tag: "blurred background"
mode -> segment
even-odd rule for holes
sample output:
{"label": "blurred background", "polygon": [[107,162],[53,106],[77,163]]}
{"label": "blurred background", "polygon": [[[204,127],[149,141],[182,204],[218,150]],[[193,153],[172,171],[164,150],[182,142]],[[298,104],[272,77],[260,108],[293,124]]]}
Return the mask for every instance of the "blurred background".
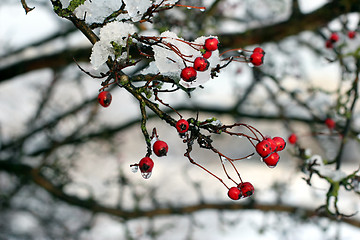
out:
{"label": "blurred background", "polygon": [[[206,12],[179,6],[154,15],[153,23],[137,23],[138,34],[157,35],[167,29],[190,41],[200,36],[217,35],[220,41],[220,52],[235,48],[253,49],[260,45],[266,52],[263,66],[253,68],[246,63],[234,62],[220,72],[218,76],[191,92],[191,99],[185,91],[158,94],[162,100],[180,112],[184,118],[197,117],[202,121],[213,117],[228,125],[238,122],[250,124],[267,136],[282,136],[286,141],[293,132],[297,137],[296,144],[287,143],[286,149],[280,153],[280,161],[276,168],[268,168],[256,153],[251,158],[234,162],[243,180],[251,182],[255,188],[255,194],[250,198],[234,201],[228,198],[226,188],[216,179],[190,162],[184,155],[186,146],[175,129],[149,111],[147,126],[149,133],[155,127],[160,139],[168,143],[169,151],[166,157],[153,157],[155,164],[151,179],[143,179],[139,172],[133,173],[129,166],[139,161],[146,153],[146,144],[140,128],[141,116],[138,101],[122,87],[111,88],[113,99],[109,108],[103,108],[96,102],[102,80],[90,77],[78,68],[75,61],[85,70],[95,75],[107,72],[106,66],[95,71],[89,63],[92,44],[70,21],[55,15],[50,0],[25,1],[33,10],[26,14],[21,0],[1,0],[0,8],[0,239],[107,239],[206,239],[211,240],[226,239],[360,239],[359,168],[360,114],[358,100],[360,61],[359,3],[353,0],[329,1],[287,0],[181,0],[179,4],[206,7]],[[214,147],[231,158],[244,157],[256,151],[247,139],[221,134],[212,136]],[[100,29],[95,25],[105,21],[101,14],[113,13],[122,1],[91,0],[84,3],[89,7],[87,23],[97,35]],[[218,156],[212,152],[194,145],[192,158],[231,185],[224,172]],[[308,162],[316,157],[329,165],[320,175]],[[136,75],[149,64],[143,62],[124,70],[130,76]],[[328,118],[333,119],[337,126],[329,130],[324,121]],[[330,46],[326,44],[333,32],[340,38]],[[164,105],[159,107],[177,119],[176,114]],[[356,37],[348,37],[353,30]],[[64,6],[70,1],[62,0]],[[231,168],[229,161],[224,165]]]}

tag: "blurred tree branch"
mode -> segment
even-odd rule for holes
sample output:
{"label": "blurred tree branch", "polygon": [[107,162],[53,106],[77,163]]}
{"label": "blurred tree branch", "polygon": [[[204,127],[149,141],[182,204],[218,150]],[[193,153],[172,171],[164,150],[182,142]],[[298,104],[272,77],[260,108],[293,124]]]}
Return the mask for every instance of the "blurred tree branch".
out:
{"label": "blurred tree branch", "polygon": [[[315,31],[324,26],[333,19],[335,19],[344,14],[360,11],[360,5],[354,0],[345,0],[341,1],[331,1],[315,11],[305,14],[291,14],[287,20],[282,22],[273,24],[268,26],[260,26],[254,29],[250,29],[242,33],[222,34],[218,34],[222,49],[245,47],[249,45],[253,45],[258,43],[277,42],[287,37],[296,35],[304,31]],[[91,51],[90,47],[89,49],[81,49],[73,50],[65,49],[61,52],[55,54],[44,56],[39,56],[35,58],[24,61],[17,62],[4,67],[0,68],[0,82],[7,80],[15,76],[31,71],[44,68],[53,68],[65,66],[73,62],[73,57],[79,61],[88,61]],[[74,25],[89,32],[91,28],[83,26],[83,21],[75,21],[73,16],[70,20],[73,22],[79,22]],[[89,40],[93,43],[96,41],[95,37],[90,37],[94,34],[90,34]]]}
{"label": "blurred tree branch", "polygon": [[[305,207],[276,204],[263,204],[252,201],[243,204],[225,203],[202,203],[180,207],[161,207],[151,210],[144,210],[136,209],[126,210],[103,205],[92,199],[81,199],[75,196],[67,194],[60,188],[56,186],[48,179],[42,175],[40,169],[28,166],[30,165],[13,163],[9,161],[0,161],[0,171],[6,171],[20,177],[24,177],[39,186],[58,199],[62,200],[71,205],[86,209],[94,213],[104,213],[118,217],[124,220],[129,220],[139,218],[147,217],[151,218],[172,215],[187,215],[204,209],[219,210],[259,210],[265,212],[284,212],[295,215],[300,214],[299,216],[307,219],[313,217],[320,217],[315,213],[315,209],[310,209]],[[360,227],[360,221],[353,218],[349,219],[345,218],[341,220],[355,227]],[[332,216],[322,215],[319,216],[329,218],[334,221],[339,221]]]}

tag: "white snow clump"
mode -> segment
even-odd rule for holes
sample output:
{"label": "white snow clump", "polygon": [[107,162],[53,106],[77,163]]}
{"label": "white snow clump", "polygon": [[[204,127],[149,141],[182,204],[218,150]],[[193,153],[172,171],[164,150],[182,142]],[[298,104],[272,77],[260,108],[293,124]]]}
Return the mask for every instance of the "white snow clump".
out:
{"label": "white snow clump", "polygon": [[122,2],[117,0],[94,0],[90,1],[84,1],[86,2],[75,9],[74,13],[77,17],[81,19],[85,18],[85,22],[89,24],[94,23],[102,23],[106,17],[107,17],[120,8],[122,4]]}
{"label": "white snow clump", "polygon": [[125,11],[126,9],[128,13],[132,20],[133,21],[135,22],[140,21],[143,15],[152,4],[151,4],[150,0],[123,0],[125,4]]}
{"label": "white snow clump", "polygon": [[324,164],[321,156],[319,155],[313,155],[311,158],[307,159],[307,164],[317,164],[312,167],[312,168],[317,171],[318,171],[321,176],[330,178],[331,179],[335,182],[338,182],[346,178],[347,176],[348,175],[344,172],[340,170],[335,170],[330,168],[325,165]]}
{"label": "white snow clump", "polygon": [[[106,62],[109,57],[115,58],[115,52],[111,43],[114,42],[119,45],[125,46],[129,36],[136,32],[136,28],[132,24],[120,22],[111,22],[102,27],[100,31],[100,40],[94,44],[90,58],[90,61],[94,69],[97,69]],[[126,56],[126,54],[122,54],[119,59],[124,59]]]}

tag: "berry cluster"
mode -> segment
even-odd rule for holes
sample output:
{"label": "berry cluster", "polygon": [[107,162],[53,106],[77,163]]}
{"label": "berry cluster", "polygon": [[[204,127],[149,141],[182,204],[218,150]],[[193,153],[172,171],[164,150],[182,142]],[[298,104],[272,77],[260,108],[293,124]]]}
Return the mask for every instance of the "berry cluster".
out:
{"label": "berry cluster", "polygon": [[203,52],[202,57],[196,57],[193,63],[193,66],[188,66],[183,69],[182,70],[180,76],[183,80],[187,82],[191,82],[195,80],[197,77],[197,71],[202,72],[207,71],[210,65],[210,64],[208,60],[207,59],[211,57],[213,51],[217,50],[219,42],[216,38],[211,37],[206,39],[202,49],[199,51]]}
{"label": "berry cluster", "polygon": [[[229,197],[234,200],[248,197],[254,194],[254,186],[249,182],[243,182],[234,162],[250,158],[255,152],[236,159],[228,157],[216,149],[212,144],[211,135],[203,135],[202,129],[212,134],[224,133],[233,136],[244,137],[250,142],[266,164],[271,168],[276,166],[280,158],[278,152],[285,148],[285,141],[280,137],[266,138],[255,128],[249,125],[241,123],[236,123],[232,125],[222,125],[218,120],[210,119],[201,122],[193,118],[185,119],[173,108],[161,100],[158,95],[159,92],[170,92],[181,89],[180,85],[186,88],[192,88],[204,83],[209,79],[217,76],[220,71],[234,61],[247,63],[251,66],[261,66],[264,62],[265,51],[260,46],[252,50],[245,50],[240,48],[228,50],[219,55],[219,40],[215,37],[200,37],[192,42],[180,38],[173,32],[167,31],[158,36],[140,36],[131,32],[127,33],[127,44],[138,43],[139,54],[146,58],[154,58],[156,65],[156,71],[153,78],[147,80],[144,86],[136,87],[138,97],[145,99],[145,105],[159,115],[160,118],[165,119],[157,112],[162,111],[150,99],[153,93],[155,100],[170,108],[181,117],[177,122],[169,116],[166,121],[175,128],[182,140],[188,146],[184,155],[191,163],[197,166],[218,180],[227,188]],[[151,156],[153,152],[158,157],[166,156],[169,150],[168,144],[164,141],[160,140],[154,127],[152,136],[146,131],[146,108],[141,107],[141,128],[147,144],[147,153],[140,161],[130,166],[133,172],[140,170],[142,178],[147,179],[151,177],[154,167],[154,161]],[[113,83],[130,91],[135,88],[129,78],[122,79],[122,69],[135,65],[138,61],[129,61],[131,56],[127,55],[127,59],[114,59],[109,71],[99,77],[93,76],[78,66],[82,71],[95,78],[108,77],[102,84],[98,97],[98,101],[102,107],[108,107],[112,99],[111,92],[103,90]],[[223,170],[228,179],[236,186],[228,187],[221,178],[194,160],[190,155],[195,142],[201,148],[208,149],[218,155]],[[162,89],[163,83],[156,77],[167,73],[177,73],[170,76],[181,76],[179,83],[176,78],[167,82],[177,85],[175,89]],[[234,169],[240,181],[235,181],[228,173],[226,163]],[[125,48],[118,48],[114,45],[115,56],[121,56],[126,55]],[[245,131],[249,131],[251,135],[241,132],[233,132],[232,128],[245,127]]]}
{"label": "berry cluster", "polygon": [[236,187],[231,187],[228,191],[228,196],[233,200],[239,200],[239,199],[248,197],[254,194],[254,189],[253,185],[249,182],[243,182],[237,185],[239,186]]}
{"label": "berry cluster", "polygon": [[256,150],[259,155],[260,155],[267,166],[272,168],[276,166],[280,158],[278,152],[283,150],[285,148],[286,144],[286,143],[283,138],[279,137],[269,138],[271,137],[266,137],[266,138],[259,142],[256,146]]}
{"label": "berry cluster", "polygon": [[253,52],[250,57],[249,59],[250,61],[254,66],[258,66],[262,65],[264,61],[264,57],[265,53],[263,49],[259,47],[256,47],[253,51]]}

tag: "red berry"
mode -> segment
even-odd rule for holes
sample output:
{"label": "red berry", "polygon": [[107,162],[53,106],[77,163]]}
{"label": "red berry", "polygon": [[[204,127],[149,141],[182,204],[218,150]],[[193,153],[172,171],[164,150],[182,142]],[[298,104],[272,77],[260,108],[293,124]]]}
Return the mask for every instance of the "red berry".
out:
{"label": "red berry", "polygon": [[261,48],[260,47],[256,47],[253,51],[253,53],[259,53],[265,55],[265,51]]}
{"label": "red berry", "polygon": [[335,121],[333,119],[329,118],[328,117],[325,121],[326,126],[330,129],[334,129],[336,124],[335,125]]}
{"label": "red berry", "polygon": [[182,69],[180,77],[185,81],[188,82],[194,81],[196,78],[197,74],[196,70],[192,67],[184,67],[186,68]]}
{"label": "red berry", "polygon": [[288,138],[289,143],[291,144],[295,144],[297,141],[297,137],[295,133],[292,133]]}
{"label": "red berry", "polygon": [[348,36],[350,39],[354,39],[356,35],[356,32],[354,31],[350,31],[348,32]]}
{"label": "red berry", "polygon": [[285,148],[286,144],[285,140],[281,137],[274,137],[273,139],[275,142],[277,146],[276,151],[281,151]]}
{"label": "red berry", "polygon": [[208,69],[209,65],[210,65],[208,60],[206,58],[202,57],[197,57],[194,62],[194,68],[198,71],[206,71]]}
{"label": "red berry", "polygon": [[266,165],[269,167],[275,167],[277,164],[280,158],[279,154],[276,152],[271,153],[268,157],[267,157],[262,160],[266,163]]}
{"label": "red berry", "polygon": [[263,140],[256,145],[256,150],[259,155],[264,158],[266,157],[273,152],[272,147],[271,149],[271,144],[270,142],[266,140]]}
{"label": "red berry", "polygon": [[166,156],[166,155],[168,151],[168,146],[166,142],[159,140],[157,140],[153,145],[153,150],[155,154],[156,155],[160,157],[162,156]]}
{"label": "red berry", "polygon": [[209,59],[211,57],[212,53],[211,51],[206,51],[203,55],[202,53],[202,57],[206,59]]}
{"label": "red berry", "polygon": [[327,40],[325,44],[326,48],[333,48],[333,43],[329,40]]}
{"label": "red berry", "polygon": [[255,66],[259,66],[263,64],[264,58],[263,60],[264,56],[264,55],[260,53],[256,52],[254,53],[250,56],[250,62]]}
{"label": "red berry", "polygon": [[337,42],[339,39],[339,37],[337,33],[332,33],[329,39],[329,40],[333,43]]}
{"label": "red berry", "polygon": [[214,51],[218,49],[218,45],[219,43],[218,39],[214,38],[209,38],[205,40],[204,49],[208,51]]}
{"label": "red berry", "polygon": [[189,125],[188,121],[184,119],[179,119],[181,120],[178,120],[176,124],[176,128],[179,133],[184,133],[189,129]]}
{"label": "red berry", "polygon": [[241,191],[239,188],[235,187],[231,187],[228,191],[228,195],[230,199],[231,198],[233,200],[239,200],[241,197],[242,196]]}
{"label": "red berry", "polygon": [[249,182],[245,182],[241,183],[237,186],[238,190],[239,188],[243,197],[248,197],[252,195],[253,195],[254,191],[254,189],[253,185]]}
{"label": "red berry", "polygon": [[154,164],[153,160],[152,159],[148,157],[145,157],[141,159],[139,163],[139,168],[142,173],[150,173],[152,171]]}
{"label": "red berry", "polygon": [[104,107],[108,107],[110,104],[112,100],[112,96],[110,92],[106,91],[103,91],[98,94],[98,102]]}
{"label": "red berry", "polygon": [[272,138],[268,137],[266,137],[265,140],[267,140],[270,144],[272,151],[273,152],[277,151],[277,144]]}

